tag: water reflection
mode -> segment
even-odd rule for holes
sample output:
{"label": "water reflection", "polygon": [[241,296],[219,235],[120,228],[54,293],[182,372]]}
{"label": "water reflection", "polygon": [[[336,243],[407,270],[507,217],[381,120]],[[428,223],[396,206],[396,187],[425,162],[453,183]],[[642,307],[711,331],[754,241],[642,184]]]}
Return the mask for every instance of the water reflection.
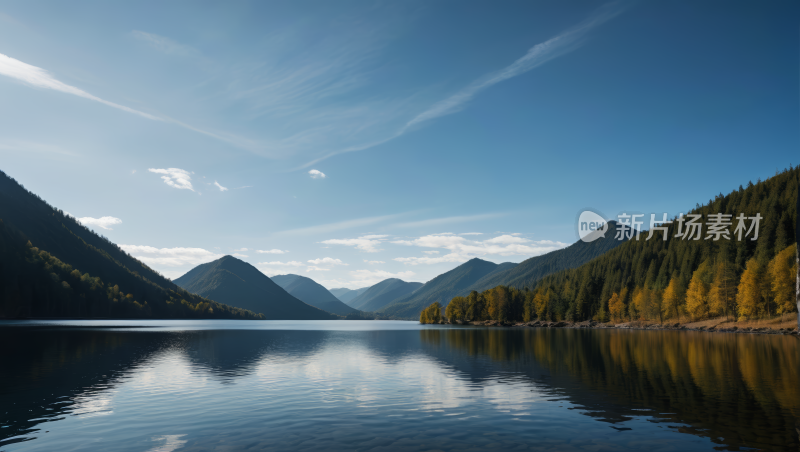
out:
{"label": "water reflection", "polygon": [[[745,335],[676,331],[558,330],[549,329],[444,329],[420,331],[425,351],[479,381],[490,378],[499,370],[525,375],[533,381],[543,383],[587,410],[586,414],[607,422],[620,423],[641,415],[644,409],[661,422],[690,424],[679,431],[708,437],[718,444],[733,448],[744,447],[790,450],[799,449],[797,422],[800,417],[800,349],[797,338],[789,336]],[[480,363],[481,357],[490,360],[492,364]]]}
{"label": "water reflection", "polygon": [[33,450],[114,448],[119,450],[294,449],[413,450],[570,449],[648,450],[657,447],[688,450],[754,448],[797,451],[800,446],[794,424],[799,415],[800,349],[794,337],[711,334],[696,332],[455,328],[367,331],[216,329],[206,326],[199,330],[0,328],[0,442],[1,450]]}

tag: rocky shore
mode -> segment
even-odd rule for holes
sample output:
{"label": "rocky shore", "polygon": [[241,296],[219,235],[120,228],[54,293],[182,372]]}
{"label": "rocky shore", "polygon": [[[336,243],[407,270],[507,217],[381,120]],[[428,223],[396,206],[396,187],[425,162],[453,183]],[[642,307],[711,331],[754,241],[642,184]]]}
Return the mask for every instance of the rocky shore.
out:
{"label": "rocky shore", "polygon": [[647,330],[677,330],[731,333],[744,334],[776,334],[800,336],[800,330],[787,328],[773,329],[765,327],[739,328],[735,326],[726,328],[708,327],[690,327],[676,323],[653,324],[645,325],[633,322],[616,324],[608,323],[601,323],[594,321],[575,322],[557,321],[535,321],[523,323],[513,323],[491,320],[470,322],[466,321],[457,320],[453,321],[443,321],[442,324],[467,325],[501,327],[532,328],[567,328],[580,329],[584,328],[603,329],[624,329]]}

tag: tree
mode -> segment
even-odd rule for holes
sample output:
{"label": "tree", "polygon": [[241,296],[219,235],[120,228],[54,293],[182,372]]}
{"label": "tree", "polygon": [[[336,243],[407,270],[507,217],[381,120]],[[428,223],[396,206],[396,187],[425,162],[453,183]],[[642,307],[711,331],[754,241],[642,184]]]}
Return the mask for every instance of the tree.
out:
{"label": "tree", "polygon": [[737,308],[740,320],[751,319],[756,318],[764,313],[764,305],[762,297],[762,279],[763,269],[756,259],[752,258],[747,263],[746,268],[741,277],[738,288],[737,301]]}
{"label": "tree", "polygon": [[724,259],[721,259],[715,268],[715,273],[714,280],[710,288],[708,302],[711,315],[722,315],[729,316],[736,301],[736,276],[732,265]]}
{"label": "tree", "polygon": [[468,301],[466,297],[454,297],[447,306],[445,311],[446,317],[450,320],[465,320],[466,318],[468,307]]}
{"label": "tree", "polygon": [[673,277],[664,291],[662,308],[664,312],[664,316],[667,318],[674,317],[678,317],[679,313],[679,306],[681,302],[679,284],[677,278]]}
{"label": "tree", "polygon": [[422,312],[420,316],[420,323],[424,324],[428,324],[430,323],[435,324],[441,322],[441,305],[439,302],[435,302],[430,305],[424,310]]}
{"label": "tree", "polygon": [[704,279],[707,266],[705,262],[693,273],[693,275],[687,290],[686,299],[687,310],[693,320],[701,319],[707,316],[709,312],[708,299],[708,286],[703,279]]}
{"label": "tree", "polygon": [[624,316],[625,306],[623,301],[617,293],[614,293],[608,303],[610,314],[613,321],[621,321]]}
{"label": "tree", "polygon": [[777,306],[777,314],[784,314],[795,310],[795,287],[794,281],[797,270],[795,267],[795,246],[789,246],[783,250],[778,254],[769,262],[767,271],[771,294]]}

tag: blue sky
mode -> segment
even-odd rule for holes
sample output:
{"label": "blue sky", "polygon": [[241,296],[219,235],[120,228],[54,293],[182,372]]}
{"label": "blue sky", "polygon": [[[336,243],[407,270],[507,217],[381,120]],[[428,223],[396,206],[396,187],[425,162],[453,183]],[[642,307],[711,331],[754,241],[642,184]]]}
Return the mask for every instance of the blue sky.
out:
{"label": "blue sky", "polygon": [[52,204],[72,214],[169,277],[177,277],[197,265],[234,252],[269,275],[298,272],[330,287],[364,287],[391,276],[422,283],[470,258],[516,262],[574,243],[576,215],[587,206],[612,217],[621,212],[682,212],[710,198],[800,162],[798,70],[800,8],[796,2],[465,2],[8,2],[0,6],[0,168]]}

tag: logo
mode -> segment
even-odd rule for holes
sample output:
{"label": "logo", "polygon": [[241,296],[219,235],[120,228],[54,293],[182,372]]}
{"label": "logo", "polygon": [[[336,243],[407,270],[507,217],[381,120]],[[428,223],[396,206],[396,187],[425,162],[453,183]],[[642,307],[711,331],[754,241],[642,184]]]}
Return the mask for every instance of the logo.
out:
{"label": "logo", "polygon": [[584,242],[591,242],[604,237],[609,227],[608,222],[599,214],[590,210],[585,210],[580,213],[578,220],[578,237]]}

